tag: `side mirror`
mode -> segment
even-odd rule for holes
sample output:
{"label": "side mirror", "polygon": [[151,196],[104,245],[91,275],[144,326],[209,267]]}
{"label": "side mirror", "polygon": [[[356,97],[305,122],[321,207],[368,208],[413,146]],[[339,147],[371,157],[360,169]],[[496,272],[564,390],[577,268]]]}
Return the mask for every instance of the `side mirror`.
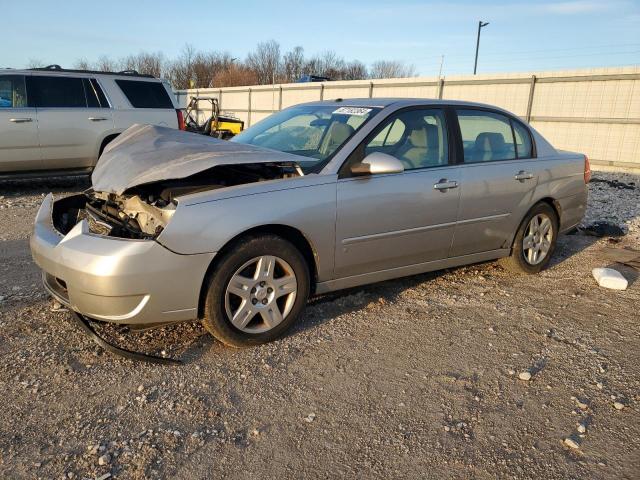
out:
{"label": "side mirror", "polygon": [[404,170],[404,166],[400,160],[390,155],[380,152],[373,152],[365,157],[362,162],[352,165],[350,170],[353,175],[368,175],[383,174],[402,173]]}

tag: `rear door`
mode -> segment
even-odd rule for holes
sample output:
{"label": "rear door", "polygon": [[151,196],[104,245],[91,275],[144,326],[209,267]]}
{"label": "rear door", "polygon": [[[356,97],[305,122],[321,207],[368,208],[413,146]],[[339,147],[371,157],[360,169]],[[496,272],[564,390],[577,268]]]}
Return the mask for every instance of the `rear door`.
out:
{"label": "rear door", "polygon": [[2,74],[0,78],[0,172],[37,170],[41,164],[37,125],[37,110],[28,106],[24,75]]}
{"label": "rear door", "polygon": [[408,266],[447,258],[453,235],[458,207],[460,178],[458,166],[453,164],[451,136],[447,127],[445,109],[427,107],[406,110],[393,114],[357,148],[347,162],[347,166],[361,160],[373,152],[383,152],[398,158],[405,166],[403,173],[360,177],[351,177],[344,166],[337,187],[337,201],[335,275],[339,278]]}
{"label": "rear door", "polygon": [[97,84],[90,79],[70,76],[31,75],[27,80],[29,95],[29,103],[37,108],[38,114],[39,137],[44,168],[50,169],[83,168],[95,165],[100,145],[106,133],[113,129],[112,113],[107,105],[102,105],[95,89]]}
{"label": "rear door", "polygon": [[508,243],[528,209],[540,175],[538,163],[532,158],[535,154],[530,133],[522,123],[501,113],[484,109],[468,108],[457,108],[456,111],[464,155],[463,163],[460,167],[461,176],[460,207],[451,253],[453,257],[511,247]]}

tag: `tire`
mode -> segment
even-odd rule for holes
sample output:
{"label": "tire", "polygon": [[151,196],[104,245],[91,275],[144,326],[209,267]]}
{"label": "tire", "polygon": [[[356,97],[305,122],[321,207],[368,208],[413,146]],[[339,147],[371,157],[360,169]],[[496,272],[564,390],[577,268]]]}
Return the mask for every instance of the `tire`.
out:
{"label": "tire", "polygon": [[209,278],[204,306],[203,325],[214,337],[226,345],[238,348],[246,347],[267,343],[283,336],[297,320],[305,308],[310,290],[310,279],[309,268],[304,257],[295,246],[283,238],[273,235],[262,235],[243,239],[224,254]]}
{"label": "tire", "polygon": [[[511,255],[500,260],[501,265],[507,270],[520,273],[535,274],[546,268],[556,248],[559,225],[559,219],[554,209],[546,203],[541,202],[535,205],[527,214],[521,223],[516,233],[511,251]],[[536,257],[534,251],[539,248],[538,252],[540,256]],[[535,230],[535,222],[537,218],[538,230]],[[524,248],[530,245],[534,248]]]}

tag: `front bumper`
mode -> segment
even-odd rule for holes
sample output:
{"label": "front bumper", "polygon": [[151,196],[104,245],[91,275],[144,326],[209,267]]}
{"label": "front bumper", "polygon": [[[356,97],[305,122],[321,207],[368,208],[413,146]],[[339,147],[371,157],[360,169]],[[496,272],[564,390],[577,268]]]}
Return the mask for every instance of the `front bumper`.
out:
{"label": "front bumper", "polygon": [[43,202],[36,217],[34,232],[30,240],[32,256],[37,265],[42,269],[45,288],[59,301],[71,309],[93,319],[124,324],[144,324],[183,321],[197,318],[199,297],[205,274],[215,254],[211,253],[184,255],[174,253],[153,240],[133,240],[99,236],[89,232],[86,220],[80,221],[65,237],[54,229],[51,217],[53,198],[50,193]]}

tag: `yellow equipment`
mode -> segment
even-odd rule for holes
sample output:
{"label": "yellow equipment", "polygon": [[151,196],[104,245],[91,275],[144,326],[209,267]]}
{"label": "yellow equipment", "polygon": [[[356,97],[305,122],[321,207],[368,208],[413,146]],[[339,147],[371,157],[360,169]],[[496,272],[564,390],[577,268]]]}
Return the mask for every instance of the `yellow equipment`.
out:
{"label": "yellow equipment", "polygon": [[[220,116],[218,100],[214,98],[192,97],[186,109],[185,118],[185,130],[211,136],[222,139],[228,139],[240,133],[244,128],[244,122],[240,119],[229,116]],[[200,100],[211,103],[211,114],[203,124],[198,122],[199,104]]]}

